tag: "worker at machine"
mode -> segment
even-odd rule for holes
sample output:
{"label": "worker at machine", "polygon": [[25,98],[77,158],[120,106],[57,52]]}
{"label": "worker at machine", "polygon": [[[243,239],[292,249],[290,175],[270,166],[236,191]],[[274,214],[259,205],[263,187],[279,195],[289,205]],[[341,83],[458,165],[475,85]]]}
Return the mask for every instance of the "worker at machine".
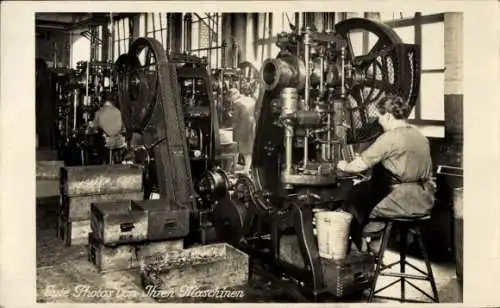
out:
{"label": "worker at machine", "polygon": [[372,167],[372,174],[370,179],[355,185],[343,203],[342,210],[351,213],[353,217],[350,233],[353,242],[359,250],[364,251],[368,248],[366,241],[362,237],[363,229],[368,223],[370,218],[380,217],[397,218],[409,218],[429,215],[433,207],[435,187],[432,181],[432,164],[428,139],[420,133],[418,129],[407,122],[403,116],[408,114],[410,106],[399,96],[389,95],[377,104],[378,120],[384,131],[372,144],[351,162],[339,161],[337,168],[348,173],[360,173]]}
{"label": "worker at machine", "polygon": [[243,172],[249,175],[252,162],[252,154],[256,126],[254,113],[256,101],[251,97],[243,95],[236,89],[232,88],[229,92],[229,100],[231,103],[233,112],[232,116],[233,130],[233,137],[237,145],[239,155],[243,156],[244,164]]}
{"label": "worker at machine", "polygon": [[104,133],[105,141],[105,146],[110,152],[110,161],[111,159],[112,150],[120,149],[125,147],[125,139],[122,134],[124,127],[121,112],[114,104],[110,94],[106,94],[103,99],[104,102],[99,110],[95,114],[94,120],[88,126],[94,131],[101,131]]}

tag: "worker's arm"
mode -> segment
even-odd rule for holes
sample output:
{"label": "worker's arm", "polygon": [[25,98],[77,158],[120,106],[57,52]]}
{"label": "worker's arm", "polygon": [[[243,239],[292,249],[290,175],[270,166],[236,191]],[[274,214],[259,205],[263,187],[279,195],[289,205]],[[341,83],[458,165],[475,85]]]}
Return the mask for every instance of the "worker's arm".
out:
{"label": "worker's arm", "polygon": [[376,164],[388,158],[394,151],[394,144],[392,134],[388,133],[384,133],[371,145],[351,162],[344,161],[340,161],[336,167],[340,170],[349,173],[360,173],[365,171],[372,167]]}
{"label": "worker's arm", "polygon": [[355,159],[348,163],[347,161],[340,161],[338,165],[338,169],[345,172],[350,173],[360,173],[370,168],[360,156],[359,156],[355,158]]}

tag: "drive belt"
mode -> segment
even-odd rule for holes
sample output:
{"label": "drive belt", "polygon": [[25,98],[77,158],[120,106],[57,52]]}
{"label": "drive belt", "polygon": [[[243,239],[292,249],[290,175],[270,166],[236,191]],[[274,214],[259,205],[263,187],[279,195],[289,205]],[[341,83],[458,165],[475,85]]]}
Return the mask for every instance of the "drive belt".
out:
{"label": "drive belt", "polygon": [[[184,118],[180,98],[179,88],[177,78],[176,69],[168,64],[166,55],[160,43],[154,39],[146,38],[140,38],[144,41],[134,43],[142,45],[144,44],[151,48],[154,53],[157,69],[157,77],[158,88],[157,99],[152,114],[144,130],[144,138],[149,143],[154,143],[158,140],[164,139],[164,141],[158,144],[155,148],[154,152],[157,175],[158,179],[159,191],[161,198],[170,199],[185,205],[191,204],[191,206],[194,210],[194,201],[193,197],[195,194],[194,185],[192,180],[186,139]],[[132,51],[134,46],[130,46]]]}

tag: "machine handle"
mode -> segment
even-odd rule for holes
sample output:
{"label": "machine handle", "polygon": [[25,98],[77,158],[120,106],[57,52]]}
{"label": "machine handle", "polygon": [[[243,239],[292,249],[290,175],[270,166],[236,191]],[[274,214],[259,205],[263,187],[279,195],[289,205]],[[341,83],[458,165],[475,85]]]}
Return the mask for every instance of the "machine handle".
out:
{"label": "machine handle", "polygon": [[365,273],[361,272],[360,272],[353,274],[353,279],[354,283],[359,284],[364,284],[368,282],[368,277],[366,277]]}
{"label": "machine handle", "polygon": [[177,225],[176,221],[171,219],[167,219],[165,222],[164,227],[164,229],[168,230],[171,229],[175,229],[176,225]]}
{"label": "machine handle", "polygon": [[[439,165],[437,169],[436,173],[440,175],[454,176],[459,177],[463,177],[463,169],[461,168],[450,166],[443,165]],[[447,173],[446,171],[447,169],[448,171]],[[445,171],[443,171],[444,168]],[[457,173],[452,173],[455,172]]]}
{"label": "machine handle", "polygon": [[120,231],[123,232],[129,232],[135,228],[135,227],[134,223],[130,222],[128,222],[120,224]]}

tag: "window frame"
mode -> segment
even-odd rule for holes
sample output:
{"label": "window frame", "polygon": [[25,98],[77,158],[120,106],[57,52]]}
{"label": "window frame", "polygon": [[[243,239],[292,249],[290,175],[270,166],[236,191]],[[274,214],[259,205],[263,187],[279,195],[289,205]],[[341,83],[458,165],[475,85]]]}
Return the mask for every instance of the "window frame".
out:
{"label": "window frame", "polygon": [[[116,61],[120,55],[127,52],[133,38],[133,34],[132,30],[130,26],[130,16],[125,16],[117,19],[113,21],[113,39],[112,37],[113,54],[112,56],[114,60],[112,61]],[[125,36],[120,30],[124,31],[127,26],[129,28],[128,35],[129,36]],[[122,53],[121,46],[123,42],[125,46],[125,50]]]}
{"label": "window frame", "polygon": [[[420,47],[421,55],[422,53],[422,26],[427,24],[444,23],[444,13],[431,14],[427,15],[423,15],[419,12],[416,12],[413,18],[406,18],[397,20],[383,21],[385,24],[394,29],[412,26],[414,27],[414,43]],[[409,120],[410,123],[417,125],[444,126],[445,122],[444,120],[431,120],[422,118],[421,93],[421,87],[420,85],[419,94],[414,109],[414,118]],[[444,62],[442,68],[427,69],[421,66],[421,78],[426,74],[445,74],[445,66]],[[443,109],[444,107],[444,96],[443,98]],[[444,45],[444,38],[443,43]]]}
{"label": "window frame", "polygon": [[[186,51],[191,54],[195,54],[200,57],[202,57],[201,53],[208,53],[209,51],[218,53],[214,64],[212,61],[213,54],[210,58],[206,55],[210,69],[222,68],[222,59],[223,37],[222,33],[223,23],[223,13],[206,13],[203,16],[193,12],[190,27],[192,38],[197,37],[198,46]],[[207,43],[213,45],[211,46],[202,47],[200,43],[202,42],[201,34],[202,32],[202,23],[206,27],[208,27],[209,36],[212,40]],[[198,26],[195,31],[194,25],[197,24]]]}
{"label": "window frame", "polygon": [[[143,13],[144,19],[144,37],[148,37],[152,35],[151,37],[159,41],[166,50],[167,48],[169,38],[168,27],[168,13],[154,12],[152,13]],[[160,22],[160,28],[158,29],[155,28],[155,18],[159,18]],[[165,14],[165,25],[162,24],[162,14]],[[152,25],[152,30],[148,31],[149,25],[150,21]],[[158,33],[160,39],[156,38]]]}

